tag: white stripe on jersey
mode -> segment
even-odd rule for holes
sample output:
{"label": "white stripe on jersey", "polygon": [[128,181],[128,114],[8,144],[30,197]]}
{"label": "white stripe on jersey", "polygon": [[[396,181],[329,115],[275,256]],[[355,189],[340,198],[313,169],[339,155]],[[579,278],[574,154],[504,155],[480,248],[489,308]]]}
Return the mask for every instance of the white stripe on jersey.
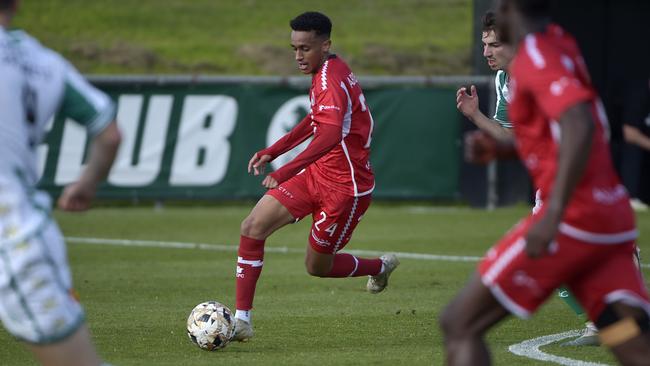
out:
{"label": "white stripe on jersey", "polygon": [[345,93],[347,97],[347,102],[348,100],[346,111],[343,119],[342,130],[342,135],[344,139],[349,133],[351,128],[352,105],[350,94],[345,85],[343,81],[341,81],[341,86]]}
{"label": "white stripe on jersey", "polygon": [[520,254],[524,251],[526,244],[526,240],[523,238],[519,238],[515,243],[503,252],[499,258],[492,264],[488,270],[482,277],[482,281],[486,286],[491,287],[494,283],[495,280],[508,265]]}
{"label": "white stripe on jersey", "polygon": [[539,69],[545,68],[545,60],[542,55],[537,46],[537,41],[535,36],[531,34],[531,35],[526,36],[525,41],[525,49],[528,55],[531,59],[536,67]]}
{"label": "white stripe on jersey", "polygon": [[638,231],[635,229],[623,232],[608,234],[588,232],[577,228],[566,223],[562,222],[559,227],[560,232],[570,237],[592,244],[619,244],[634,240],[638,237]]}
{"label": "white stripe on jersey", "polygon": [[349,165],[351,175],[351,179],[353,184],[353,192],[355,197],[358,197],[358,191],[357,184],[355,179],[354,168],[344,139],[341,142],[342,149],[344,152]]}
{"label": "white stripe on jersey", "polygon": [[327,89],[327,72],[328,68],[329,60],[326,60],[322,67],[321,76],[321,87],[323,91]]}

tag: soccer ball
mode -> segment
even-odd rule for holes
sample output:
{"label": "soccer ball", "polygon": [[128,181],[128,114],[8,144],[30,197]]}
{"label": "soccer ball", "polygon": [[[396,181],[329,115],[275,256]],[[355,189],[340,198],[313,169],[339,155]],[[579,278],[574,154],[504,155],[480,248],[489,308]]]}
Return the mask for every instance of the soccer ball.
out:
{"label": "soccer ball", "polygon": [[187,321],[187,333],[190,340],[203,350],[214,351],[224,348],[230,341],[234,334],[235,321],[231,311],[227,306],[215,301],[208,301],[198,304],[191,312]]}

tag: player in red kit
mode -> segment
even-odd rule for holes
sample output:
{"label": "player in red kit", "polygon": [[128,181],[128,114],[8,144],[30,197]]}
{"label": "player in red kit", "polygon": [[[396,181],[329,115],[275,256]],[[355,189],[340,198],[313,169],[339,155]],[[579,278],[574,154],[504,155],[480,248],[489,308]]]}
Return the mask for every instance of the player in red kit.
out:
{"label": "player in red kit", "polygon": [[630,259],[638,233],[627,193],[617,177],[610,158],[606,135],[607,122],[603,107],[590,81],[584,62],[573,38],[548,20],[548,0],[502,0],[498,21],[503,22],[500,32],[503,41],[516,47],[515,57],[509,67],[511,96],[509,117],[517,122],[514,129],[518,153],[542,193],[543,207],[513,228],[502,240],[489,250],[479,265],[478,272],[444,311],[441,320],[449,365],[490,365],[490,356],[482,335],[510,313],[526,319],[561,285],[566,284],[598,327],[601,343],[611,349],[623,365],[645,365],[650,359],[650,301],[640,271]]}
{"label": "player in red kit", "polygon": [[400,263],[392,253],[378,258],[368,259],[338,252],[347,244],[356,226],[369,206],[374,185],[374,176],[369,159],[373,121],[358,81],[345,62],[330,52],[331,23],[328,17],[318,12],[305,12],[291,21],[291,43],[300,72],[312,75],[312,84],[309,92],[311,107],[309,114],[288,133],[271,146],[254,154],[248,165],[248,172],[257,175],[263,174],[266,164],[313,136],[307,148],[289,163],[264,178],[262,185],[269,189],[242,223],[236,275],[236,321],[235,340],[246,341],[252,337],[251,312],[256,283],[262,270],[265,240],[276,230],[311,214],[313,222],[309,236],[305,262],[308,274],[320,277],[348,277],[369,276],[367,288],[370,293],[378,293],[386,287],[389,275]]}

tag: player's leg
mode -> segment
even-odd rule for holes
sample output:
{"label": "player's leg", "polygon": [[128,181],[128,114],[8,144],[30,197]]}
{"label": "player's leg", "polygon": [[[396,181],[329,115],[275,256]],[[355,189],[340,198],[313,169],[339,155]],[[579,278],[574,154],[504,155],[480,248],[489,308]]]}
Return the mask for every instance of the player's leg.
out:
{"label": "player's leg", "polygon": [[295,221],[310,212],[311,203],[309,202],[305,187],[305,174],[300,174],[283,183],[280,187],[268,191],[258,202],[247,217],[243,221],[241,225],[241,232],[236,273],[236,327],[234,339],[240,341],[246,341],[254,336],[251,324],[251,318],[256,285],[262,271],[264,255],[264,246],[266,238],[280,228]]}
{"label": "player's leg", "polygon": [[650,307],[644,310],[641,306],[636,306],[627,304],[623,301],[618,301],[609,305],[601,314],[597,322],[599,328],[602,329],[600,336],[603,344],[611,349],[616,358],[620,361],[622,365],[648,365],[650,361],[650,318],[648,313]]}
{"label": "player's leg", "polygon": [[[585,328],[582,334],[577,338],[564,343],[561,345],[568,346],[595,346],[600,345],[599,334],[598,328],[594,322],[588,320],[585,324]],[[576,314],[581,317],[585,316],[583,308],[579,304],[577,300],[567,288],[561,287],[558,292],[559,297],[567,303]],[[640,249],[636,245],[632,257],[634,265],[640,270]]]}
{"label": "player's leg", "polygon": [[482,282],[479,276],[475,274],[468,283],[455,298],[447,305],[440,318],[440,325],[443,331],[448,365],[490,365],[490,356],[483,337],[484,333],[494,325],[507,316],[509,312],[496,300],[491,292]]}
{"label": "player's leg", "polygon": [[240,341],[246,341],[254,336],[251,324],[251,313],[256,286],[262,270],[263,264],[265,239],[276,230],[290,223],[295,221],[290,212],[274,197],[270,195],[265,195],[258,202],[246,219],[242,222],[236,272],[236,329],[234,339]]}
{"label": "player's leg", "polygon": [[578,253],[574,254],[571,248],[562,243],[554,242],[549,249],[550,253],[542,257],[533,259],[529,258],[525,252],[526,242],[525,237],[528,229],[539,217],[531,216],[511,229],[501,241],[490,249],[479,264],[479,276],[474,276],[462,292],[447,307],[441,319],[448,355],[448,363],[452,365],[489,365],[489,354],[482,335],[496,323],[510,313],[521,318],[528,318],[552,293],[557,287],[573,274],[574,270],[581,268],[588,259]]}
{"label": "player's leg", "polygon": [[356,227],[368,208],[372,199],[370,195],[358,197],[349,196],[314,184],[313,189],[320,198],[320,206],[313,212],[313,221],[306,253],[305,264],[308,273],[314,276],[335,278],[367,276],[375,277],[381,275],[384,279],[384,284],[380,291],[386,286],[388,277],[397,266],[399,262],[394,255],[386,255],[381,258],[364,258],[345,253],[338,252],[347,245]]}
{"label": "player's leg", "polygon": [[629,257],[636,251],[633,243],[603,246],[599,245],[592,245],[600,252],[599,257],[591,261],[593,265],[580,276],[576,278],[569,284],[572,291],[580,300],[584,308],[600,330],[599,335],[601,343],[610,349],[623,365],[647,365],[650,358],[650,299],[641,274],[639,270]]}
{"label": "player's leg", "polygon": [[86,326],[82,325],[69,337],[57,343],[45,345],[30,345],[29,348],[41,364],[47,366],[83,366],[100,365],[102,364],[94,349],[89,332]]}
{"label": "player's leg", "polygon": [[72,284],[63,237],[54,221],[46,219],[42,227],[23,240],[12,240],[11,236],[0,239],[0,294],[0,318],[9,332],[16,337],[26,342],[27,346],[43,365],[100,365],[101,363],[92,344],[88,331],[84,323],[83,309],[71,291]]}

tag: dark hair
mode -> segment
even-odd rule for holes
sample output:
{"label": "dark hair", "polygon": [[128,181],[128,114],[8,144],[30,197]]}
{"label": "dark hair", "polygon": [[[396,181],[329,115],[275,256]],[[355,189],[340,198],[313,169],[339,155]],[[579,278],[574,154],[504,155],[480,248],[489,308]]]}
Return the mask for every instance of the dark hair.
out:
{"label": "dark hair", "polygon": [[2,11],[10,9],[14,7],[15,5],[16,0],[0,0],[0,11]]}
{"label": "dark hair", "polygon": [[482,18],[482,31],[484,32],[495,31],[496,29],[496,16],[494,12],[490,11],[487,11]]}
{"label": "dark hair", "polygon": [[545,17],[550,15],[550,0],[515,0],[511,2],[513,2],[516,8],[520,11],[523,16],[530,18],[534,18]]}
{"label": "dark hair", "polygon": [[299,15],[290,21],[290,25],[293,31],[315,31],[317,36],[325,35],[327,37],[331,35],[332,24],[329,18],[325,15],[321,13],[317,12],[313,12],[309,11],[311,12],[306,12]]}

